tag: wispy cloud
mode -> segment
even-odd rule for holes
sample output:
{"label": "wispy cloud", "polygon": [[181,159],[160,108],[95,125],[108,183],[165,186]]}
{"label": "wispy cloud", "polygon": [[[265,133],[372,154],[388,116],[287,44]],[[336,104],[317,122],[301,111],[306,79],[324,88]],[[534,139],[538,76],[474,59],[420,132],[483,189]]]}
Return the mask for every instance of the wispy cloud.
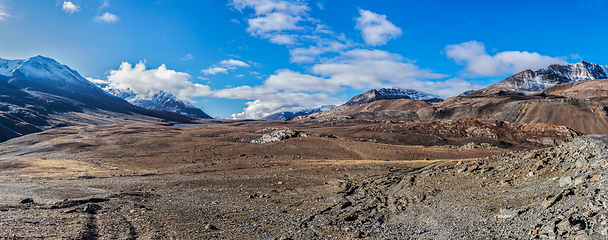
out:
{"label": "wispy cloud", "polygon": [[239,20],[235,19],[231,19],[231,22],[234,23],[239,24],[240,23]]}
{"label": "wispy cloud", "polygon": [[119,17],[117,15],[110,13],[107,12],[100,16],[97,16],[93,19],[97,22],[115,23],[118,21],[119,21]]}
{"label": "wispy cloud", "polygon": [[386,15],[381,15],[367,10],[359,9],[360,16],[357,20],[357,23],[355,29],[360,30],[363,38],[366,44],[373,46],[385,45],[389,40],[401,36],[402,30],[386,19]]}
{"label": "wispy cloud", "polygon": [[110,7],[110,5],[109,1],[105,0],[107,1],[104,1],[100,7],[97,9],[101,10],[107,7]]}
{"label": "wispy cloud", "polygon": [[217,73],[222,73],[227,74],[228,72],[226,68],[220,67],[209,67],[211,68],[201,70],[201,73],[212,75],[219,74]]}
{"label": "wispy cloud", "polygon": [[228,70],[232,70],[241,67],[250,67],[250,65],[242,61],[231,59],[226,59],[228,60],[223,60],[218,63],[213,65],[207,69],[205,69],[201,70],[201,72],[206,74],[213,75],[220,73],[228,74]]}
{"label": "wispy cloud", "polygon": [[535,52],[519,51],[510,51],[500,52],[493,55],[488,54],[483,43],[475,41],[470,41],[462,43],[446,46],[445,51],[446,56],[456,62],[457,64],[465,66],[463,74],[468,77],[489,77],[515,73],[527,69],[536,69],[543,68],[551,64],[566,64],[566,57],[555,57],[545,56]]}
{"label": "wispy cloud", "polygon": [[62,8],[64,12],[71,14],[75,12],[80,12],[80,7],[74,4],[70,1],[64,1],[62,5]]}
{"label": "wispy cloud", "polygon": [[1,21],[11,16],[12,15],[9,15],[6,11],[4,6],[0,5],[0,21]]}
{"label": "wispy cloud", "polygon": [[179,59],[183,61],[187,60],[191,60],[195,57],[191,54],[187,54],[187,55]]}

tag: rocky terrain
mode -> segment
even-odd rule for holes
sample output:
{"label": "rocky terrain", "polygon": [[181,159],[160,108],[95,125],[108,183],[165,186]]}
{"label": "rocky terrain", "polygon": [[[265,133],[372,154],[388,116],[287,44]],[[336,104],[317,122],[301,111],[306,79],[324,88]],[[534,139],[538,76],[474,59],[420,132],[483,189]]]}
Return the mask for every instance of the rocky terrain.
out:
{"label": "rocky terrain", "polygon": [[376,98],[373,90],[354,97],[348,102],[334,109],[313,114],[308,117],[301,117],[293,120],[299,121],[311,119],[328,119],[344,117],[359,119],[375,120],[390,119],[427,120],[473,118],[495,119],[502,121],[517,123],[545,123],[561,125],[574,129],[585,134],[608,134],[608,116],[606,112],[606,89],[608,85],[608,80],[604,79],[607,73],[606,67],[591,63],[583,62],[566,66],[552,65],[547,68],[535,71],[527,70],[505,79],[498,83],[477,91],[469,91],[458,96],[452,97],[440,102],[428,102],[409,99],[385,100]]}
{"label": "rocky terrain", "polygon": [[[489,120],[466,120],[429,122],[418,127],[410,122],[377,122],[347,119],[327,122],[306,123],[296,122],[207,120],[185,128],[148,124],[62,127],[24,136],[0,143],[0,238],[139,239],[201,238],[206,239],[342,239],[363,238],[374,239],[399,238],[403,239],[522,238],[565,236],[603,236],[603,187],[604,145],[595,138],[581,136],[575,131],[561,126],[515,124]],[[399,141],[387,145],[388,138],[416,130],[420,134],[436,135],[450,143],[416,147]],[[543,145],[531,140],[536,135],[562,139]],[[353,128],[361,128],[360,133],[378,133],[374,139],[353,136]],[[511,131],[528,135],[528,139],[517,137]],[[596,211],[589,214],[589,201]]]}

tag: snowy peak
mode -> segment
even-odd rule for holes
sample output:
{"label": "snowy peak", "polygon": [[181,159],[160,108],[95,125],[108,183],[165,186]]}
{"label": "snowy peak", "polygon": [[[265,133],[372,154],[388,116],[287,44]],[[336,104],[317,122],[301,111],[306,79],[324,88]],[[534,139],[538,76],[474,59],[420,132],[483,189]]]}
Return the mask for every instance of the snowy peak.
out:
{"label": "snowy peak", "polygon": [[431,103],[436,102],[440,102],[444,100],[438,96],[414,90],[409,89],[389,88],[383,88],[377,90],[375,89],[365,92],[354,97],[349,100],[345,105],[349,106],[358,105],[375,101],[379,100],[392,99],[411,99],[419,101],[423,101]]}
{"label": "snowy peak", "polygon": [[434,95],[409,89],[389,88],[382,88],[377,91],[386,99],[395,99],[408,98],[419,101],[434,102],[440,102],[444,100],[438,96]]}
{"label": "snowy peak", "polygon": [[524,93],[525,94],[531,94],[540,91],[557,84],[570,83],[591,80],[605,79],[608,78],[608,66],[604,66],[588,62],[582,61],[578,63],[562,65],[558,64],[554,64],[547,67],[535,71],[529,70],[525,70],[505,79],[500,82],[489,87],[485,90],[507,90]]}
{"label": "snowy peak", "polygon": [[318,112],[330,110],[336,107],[335,105],[326,105],[316,108],[306,109],[299,111],[295,112],[289,111],[281,112],[277,113],[261,118],[263,120],[273,121],[274,120],[286,120],[300,116],[307,116]]}
{"label": "snowy peak", "polygon": [[0,75],[6,76],[8,77],[12,76],[12,73],[15,68],[19,65],[23,63],[26,60],[14,60],[4,59],[0,59]]}
{"label": "snowy peak", "polygon": [[[0,59],[0,74],[10,78],[12,83],[21,87],[37,88],[41,85],[50,85],[59,88],[69,89],[70,88],[95,88],[97,87],[84,78],[77,72],[64,65],[62,65],[53,59],[39,55],[25,60],[14,60]],[[22,81],[26,79],[28,81]]]}
{"label": "snowy peak", "polygon": [[123,99],[136,106],[152,110],[158,110],[169,111],[196,118],[212,118],[200,109],[196,107],[189,102],[180,99],[174,95],[163,91],[152,95],[151,97],[141,96],[132,92],[122,91],[105,86],[104,90],[115,96]]}

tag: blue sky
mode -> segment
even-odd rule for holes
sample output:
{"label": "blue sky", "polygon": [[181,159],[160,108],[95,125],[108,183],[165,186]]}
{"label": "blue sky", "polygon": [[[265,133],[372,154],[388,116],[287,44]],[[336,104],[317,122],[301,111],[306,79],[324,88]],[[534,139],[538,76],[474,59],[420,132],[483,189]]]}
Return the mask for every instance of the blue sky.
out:
{"label": "blue sky", "polygon": [[483,88],[521,70],[541,68],[553,63],[574,63],[583,60],[608,66],[608,1],[345,1],[314,0],[306,1],[257,0],[197,1],[80,0],[62,1],[40,0],[0,0],[0,58],[24,59],[37,55],[51,57],[77,71],[93,81],[104,82],[116,89],[131,91],[143,97],[159,91],[166,91],[189,100],[212,116],[224,118],[257,118],[279,111],[297,110],[329,104],[340,104],[357,94],[373,88],[394,87],[414,89],[447,97],[456,95],[466,90]]}

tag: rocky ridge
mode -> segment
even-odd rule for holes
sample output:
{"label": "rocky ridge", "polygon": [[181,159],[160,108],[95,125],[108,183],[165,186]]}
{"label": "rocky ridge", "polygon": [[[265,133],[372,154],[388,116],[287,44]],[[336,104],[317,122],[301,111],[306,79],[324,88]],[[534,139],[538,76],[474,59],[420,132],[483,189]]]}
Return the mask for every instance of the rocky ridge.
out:
{"label": "rocky ridge", "polygon": [[598,64],[582,61],[575,64],[565,64],[567,65],[554,64],[544,68],[533,71],[531,70],[525,70],[505,79],[500,82],[480,90],[475,94],[483,94],[487,92],[492,92],[501,90],[505,90],[519,92],[526,94],[532,94],[558,84],[573,83],[583,81],[604,79],[608,78],[608,66],[604,66]]}

